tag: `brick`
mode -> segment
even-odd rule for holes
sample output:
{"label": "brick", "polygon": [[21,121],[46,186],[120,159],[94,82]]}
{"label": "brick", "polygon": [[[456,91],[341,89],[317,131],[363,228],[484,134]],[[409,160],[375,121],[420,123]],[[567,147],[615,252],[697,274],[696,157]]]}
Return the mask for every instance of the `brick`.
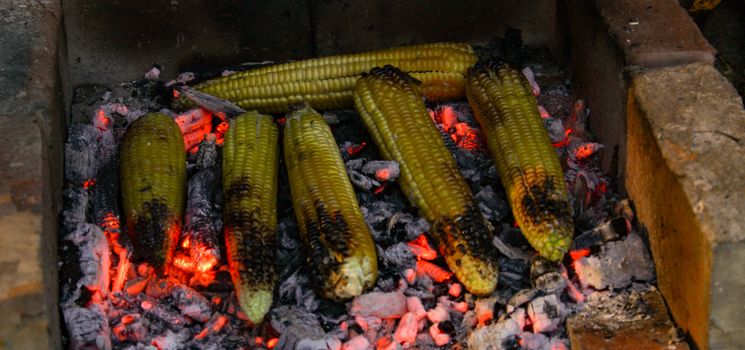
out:
{"label": "brick", "polygon": [[61,87],[58,60],[58,47],[61,29],[61,8],[58,0],[46,0],[34,2],[12,0],[0,3],[0,79],[0,146],[0,210],[0,270],[0,349],[55,349],[60,347],[59,317],[57,308],[56,241],[56,220],[61,174],[61,149],[63,128]]}
{"label": "brick", "polygon": [[678,337],[676,329],[667,312],[664,301],[657,290],[642,293],[642,299],[649,318],[636,321],[620,321],[616,319],[591,314],[587,308],[578,314],[567,319],[567,328],[573,350],[623,350],[627,349],[648,350],[686,350],[690,349],[687,343]]}
{"label": "brick", "polygon": [[674,319],[692,338],[699,348],[742,348],[745,344],[745,316],[742,301],[745,297],[745,271],[741,268],[745,257],[745,185],[745,115],[741,99],[730,84],[710,64],[696,63],[682,66],[644,71],[632,76],[628,99],[626,187],[636,205],[640,221],[648,230],[651,248],[656,265],[659,287],[667,302]]}
{"label": "brick", "polygon": [[698,62],[713,63],[716,51],[705,39],[687,12],[681,7],[676,0],[601,0],[595,2],[609,29],[611,35],[624,53],[627,64],[648,67],[666,66],[684,63]]}

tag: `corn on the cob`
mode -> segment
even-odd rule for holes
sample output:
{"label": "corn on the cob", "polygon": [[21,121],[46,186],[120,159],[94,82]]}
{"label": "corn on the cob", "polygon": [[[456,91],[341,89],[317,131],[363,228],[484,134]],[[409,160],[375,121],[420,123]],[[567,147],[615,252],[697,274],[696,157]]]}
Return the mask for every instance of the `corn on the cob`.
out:
{"label": "corn on the cob", "polygon": [[507,192],[514,216],[524,235],[541,256],[556,261],[561,259],[570,246],[573,231],[572,214],[568,200],[562,168],[542,121],[529,83],[520,71],[506,65],[491,61],[472,67],[467,78],[467,98],[487,139],[487,143],[496,163],[501,180]]}
{"label": "corn on the cob", "polygon": [[271,306],[274,287],[278,277],[276,269],[277,229],[276,206],[278,159],[278,145],[279,129],[271,117],[253,111],[244,114],[232,120],[226,135],[223,152],[223,186],[224,200],[223,209],[225,237],[229,267],[240,305],[250,321],[256,324],[262,321]]}
{"label": "corn on the cob", "polygon": [[186,171],[185,149],[180,129],[171,117],[157,113],[152,113],[138,119],[129,126],[121,146],[121,175],[123,204],[128,233],[135,251],[134,253],[158,269],[169,266],[180,234],[184,206]]}
{"label": "corn on the cob", "polygon": [[314,283],[323,297],[334,300],[344,300],[360,295],[363,290],[373,286],[377,277],[377,261],[375,247],[368,227],[363,217],[336,143],[328,126],[322,116],[308,106],[304,104],[288,115],[285,128],[284,149],[295,213],[308,253]]}
{"label": "corn on the cob", "polygon": [[255,69],[208,81],[194,87],[198,90],[234,102],[245,109],[256,109],[263,112],[286,112],[294,104],[306,102],[318,109],[347,108],[353,105],[352,93],[356,82],[360,75],[374,67],[390,64],[408,72],[423,83],[418,88],[421,94],[433,100],[443,100],[461,97],[465,94],[464,76],[468,68],[476,62],[477,58],[469,45],[457,43],[432,43],[353,54],[325,57],[298,61]]}
{"label": "corn on the cob", "polygon": [[490,294],[496,288],[498,269],[492,243],[492,234],[487,228],[478,207],[474,202],[471,191],[456,165],[453,157],[445,147],[438,129],[431,121],[426,109],[409,76],[394,67],[387,66],[383,68],[376,68],[357,82],[354,95],[355,105],[378,147],[385,158],[395,160],[400,164],[401,174],[398,182],[410,202],[418,207],[423,215],[432,225],[431,235],[437,247],[444,257],[449,267],[471,293],[482,295]]}

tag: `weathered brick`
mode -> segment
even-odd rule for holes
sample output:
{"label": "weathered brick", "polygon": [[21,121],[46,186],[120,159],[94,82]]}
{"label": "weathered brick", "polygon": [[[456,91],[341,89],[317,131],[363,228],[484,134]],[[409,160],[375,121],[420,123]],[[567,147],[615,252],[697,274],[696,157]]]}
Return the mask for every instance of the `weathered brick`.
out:
{"label": "weathered brick", "polygon": [[699,62],[713,63],[716,51],[706,40],[688,14],[679,4],[677,0],[601,0],[595,2],[609,29],[611,36],[615,38],[617,44],[624,52],[627,64],[647,67],[664,66],[684,63]]}
{"label": "weathered brick", "polygon": [[62,135],[64,131],[61,102],[58,56],[61,10],[59,0],[51,0],[31,2],[13,0],[0,2],[0,110],[0,162],[0,226],[0,332],[0,349],[33,349],[58,348],[60,344],[59,320],[57,306],[56,246],[56,208],[59,198]]}
{"label": "weathered brick", "polygon": [[741,267],[745,261],[745,171],[745,111],[740,98],[729,83],[709,64],[696,63],[676,67],[648,70],[632,76],[628,100],[626,186],[636,205],[640,221],[648,230],[657,271],[659,286],[677,323],[688,332],[699,348],[741,348],[745,343],[745,314],[742,301],[745,297],[745,270]]}

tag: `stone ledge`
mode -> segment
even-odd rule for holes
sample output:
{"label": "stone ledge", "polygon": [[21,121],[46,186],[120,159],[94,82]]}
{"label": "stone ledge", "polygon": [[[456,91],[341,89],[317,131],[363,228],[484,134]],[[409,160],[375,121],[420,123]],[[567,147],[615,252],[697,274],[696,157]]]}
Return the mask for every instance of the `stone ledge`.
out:
{"label": "stone ledge", "polygon": [[699,348],[736,348],[745,344],[745,316],[740,303],[745,296],[745,271],[741,268],[745,258],[745,221],[741,218],[745,210],[745,169],[742,165],[745,158],[745,111],[734,88],[710,64],[695,63],[676,67],[656,69],[633,74],[628,98],[626,186],[636,205],[640,221],[648,228],[661,291],[665,297],[674,319],[691,337]]}

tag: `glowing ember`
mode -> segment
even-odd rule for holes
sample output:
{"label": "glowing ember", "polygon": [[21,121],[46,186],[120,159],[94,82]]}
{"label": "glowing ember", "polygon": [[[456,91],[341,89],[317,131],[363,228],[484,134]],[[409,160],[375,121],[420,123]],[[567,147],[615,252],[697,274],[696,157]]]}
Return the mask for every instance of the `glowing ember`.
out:
{"label": "glowing ember", "polygon": [[571,142],[570,137],[573,131],[570,127],[565,129],[565,134],[564,139],[558,142],[554,143],[553,142],[553,147],[558,148],[560,148],[568,146]]}
{"label": "glowing ember", "polygon": [[439,266],[427,261],[423,260],[418,260],[416,264],[417,272],[419,273],[428,275],[434,281],[440,283],[446,281],[452,277],[452,273],[449,271]]}
{"label": "glowing ember", "polygon": [[589,256],[590,254],[590,249],[588,248],[582,248],[582,249],[570,251],[570,255],[572,259],[573,260],[577,260],[583,257]]}
{"label": "glowing ember", "polygon": [[363,150],[366,147],[367,143],[363,141],[361,144],[352,146],[348,146],[346,149],[347,153],[352,156],[357,154]]}
{"label": "glowing ember", "polygon": [[381,168],[376,171],[375,174],[376,179],[380,181],[387,181],[390,177],[391,173],[390,169],[385,168]]}
{"label": "glowing ember", "polygon": [[83,183],[83,187],[84,189],[88,189],[94,185],[95,185],[96,180],[94,179],[88,179]]}
{"label": "glowing ember", "polygon": [[407,245],[415,256],[418,258],[428,260],[432,260],[437,257],[437,253],[429,244],[426,236],[422,234],[414,240],[407,243]]}
{"label": "glowing ember", "polygon": [[173,266],[181,270],[186,271],[194,271],[196,268],[196,264],[192,258],[184,254],[179,254],[174,257],[173,262]]}
{"label": "glowing ember", "polygon": [[456,113],[454,110],[453,106],[448,105],[441,109],[441,119],[446,131],[454,127],[457,127],[458,122],[458,118]]}
{"label": "glowing ember", "polygon": [[273,338],[269,340],[268,340],[266,344],[268,349],[273,349],[278,343],[279,339],[277,338]]}

